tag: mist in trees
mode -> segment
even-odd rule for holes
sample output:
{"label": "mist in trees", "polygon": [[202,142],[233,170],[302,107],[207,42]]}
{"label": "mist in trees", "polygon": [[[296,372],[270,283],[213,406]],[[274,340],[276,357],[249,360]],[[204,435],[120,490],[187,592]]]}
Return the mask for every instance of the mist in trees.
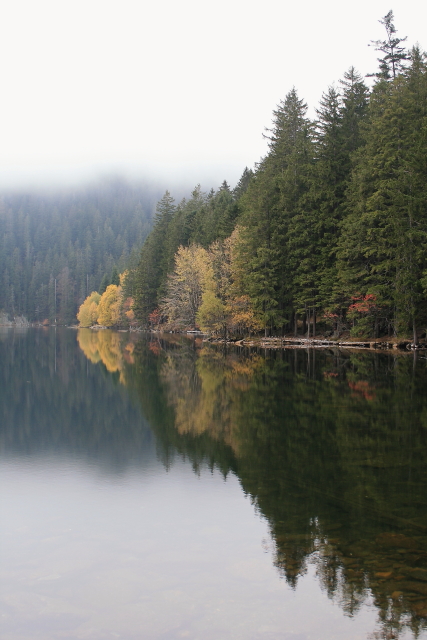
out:
{"label": "mist in trees", "polygon": [[159,195],[157,188],[145,184],[134,185],[119,179],[110,179],[85,187],[52,191],[27,191],[5,192],[0,195],[0,309],[12,317],[24,315],[31,321],[65,324],[74,321],[79,306],[92,291],[103,293],[109,284],[118,284],[118,273],[138,264],[141,247],[152,226],[152,213]]}

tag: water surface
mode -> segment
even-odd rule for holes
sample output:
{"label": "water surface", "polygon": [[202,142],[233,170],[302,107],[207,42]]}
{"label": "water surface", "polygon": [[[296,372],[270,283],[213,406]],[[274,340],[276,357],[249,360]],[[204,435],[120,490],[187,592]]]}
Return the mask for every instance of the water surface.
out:
{"label": "water surface", "polygon": [[0,608],[2,637],[10,640],[63,638],[232,639],[427,638],[427,435],[426,360],[419,356],[360,352],[293,350],[267,353],[205,347],[199,339],[136,337],[126,333],[32,329],[20,332],[5,330],[0,333],[0,479],[1,551]]}

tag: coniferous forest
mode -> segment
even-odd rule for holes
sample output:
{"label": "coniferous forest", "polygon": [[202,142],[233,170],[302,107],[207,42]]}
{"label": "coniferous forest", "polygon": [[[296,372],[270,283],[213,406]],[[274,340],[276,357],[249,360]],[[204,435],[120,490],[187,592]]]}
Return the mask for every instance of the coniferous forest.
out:
{"label": "coniferous forest", "polygon": [[0,311],[11,318],[23,315],[32,322],[66,324],[74,322],[78,307],[92,290],[104,291],[111,283],[118,281],[118,272],[138,264],[141,247],[152,226],[152,214],[160,191],[149,185],[132,185],[121,179],[111,179],[85,187],[52,190],[48,192],[40,190],[12,191],[0,194]]}
{"label": "coniferous forest", "polygon": [[134,311],[140,324],[155,326],[164,323],[169,327],[199,327],[224,336],[263,330],[268,333],[299,332],[312,337],[320,327],[338,335],[346,329],[354,336],[413,335],[416,342],[427,326],[427,77],[426,54],[417,46],[407,51],[404,38],[398,37],[391,10],[380,22],[384,25],[384,40],[371,43],[379,53],[378,68],[369,81],[351,66],[337,83],[322,94],[314,121],[307,116],[307,105],[293,87],[273,112],[273,123],[265,132],[269,152],[256,166],[254,172],[246,168],[234,191],[224,182],[218,192],[203,193],[198,186],[188,199],[176,204],[168,191],[158,204],[154,227],[143,247],[137,271]]}
{"label": "coniferous forest", "polygon": [[[365,77],[352,67],[322,94],[313,120],[303,99],[293,87],[273,111],[272,124],[264,132],[269,152],[251,169],[246,168],[234,189],[225,180],[217,191],[204,192],[198,184],[189,197],[177,202],[168,190],[157,204],[154,220],[151,213],[160,194],[152,188],[132,187],[122,181],[48,195],[35,192],[3,194],[0,209],[0,310],[12,317],[23,315],[33,322],[72,323],[80,306],[85,302],[84,327],[96,322],[110,326],[131,322],[138,326],[177,329],[200,328],[224,337],[262,331],[268,334],[298,333],[312,337],[320,333],[338,336],[345,330],[355,337],[412,336],[415,343],[427,328],[427,58],[418,45],[407,50],[404,39],[398,36],[391,10],[381,21],[385,38],[371,43],[379,54],[377,70]],[[100,322],[97,307],[110,284],[109,301],[104,299]]]}

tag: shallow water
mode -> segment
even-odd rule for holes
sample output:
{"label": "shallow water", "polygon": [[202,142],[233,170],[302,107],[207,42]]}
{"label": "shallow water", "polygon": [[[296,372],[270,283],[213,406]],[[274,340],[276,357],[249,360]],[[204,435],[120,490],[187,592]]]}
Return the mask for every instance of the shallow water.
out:
{"label": "shallow water", "polygon": [[111,332],[31,329],[20,332],[4,329],[0,334],[0,508],[1,524],[0,609],[2,637],[8,640],[72,638],[176,639],[234,639],[427,638],[427,436],[426,359],[404,355],[295,350],[270,353],[206,348],[201,342],[174,337],[154,338]]}

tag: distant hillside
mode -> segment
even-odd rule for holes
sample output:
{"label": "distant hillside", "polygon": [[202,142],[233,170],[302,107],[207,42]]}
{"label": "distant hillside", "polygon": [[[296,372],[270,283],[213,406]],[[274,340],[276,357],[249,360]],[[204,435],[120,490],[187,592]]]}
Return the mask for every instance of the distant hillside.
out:
{"label": "distant hillside", "polygon": [[135,184],[117,178],[83,187],[47,191],[31,190],[0,193],[0,310],[12,317],[24,315],[32,321],[56,320],[60,324],[74,321],[78,307],[89,293],[109,283],[115,272],[137,264],[141,247],[152,226],[153,210],[163,190],[153,185]]}

